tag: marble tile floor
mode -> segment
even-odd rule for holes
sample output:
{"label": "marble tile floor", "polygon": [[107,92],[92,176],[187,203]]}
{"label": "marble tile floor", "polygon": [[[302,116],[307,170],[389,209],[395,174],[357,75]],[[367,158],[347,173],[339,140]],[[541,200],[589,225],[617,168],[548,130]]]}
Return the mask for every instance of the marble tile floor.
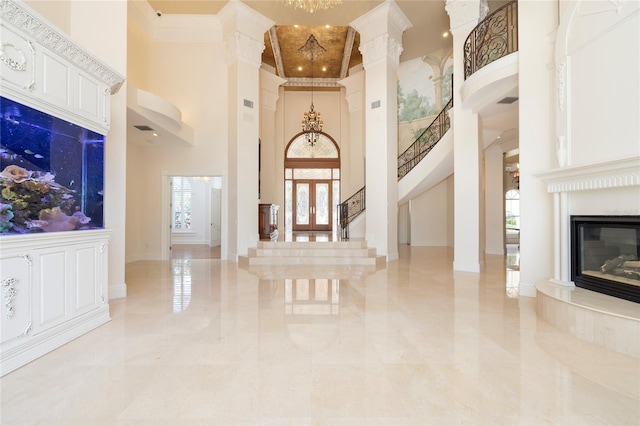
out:
{"label": "marble tile floor", "polygon": [[161,262],[143,261],[127,265],[128,298],[110,301],[112,321],[0,379],[2,425],[444,425],[640,425],[640,361],[563,334],[536,316],[534,298],[519,298],[507,287],[506,257],[488,256],[486,271],[480,274],[452,272],[452,249],[401,246],[400,259],[368,274],[344,274],[334,270],[329,280],[320,268],[311,269],[308,278],[287,278],[285,273],[263,280],[227,261],[198,259]]}

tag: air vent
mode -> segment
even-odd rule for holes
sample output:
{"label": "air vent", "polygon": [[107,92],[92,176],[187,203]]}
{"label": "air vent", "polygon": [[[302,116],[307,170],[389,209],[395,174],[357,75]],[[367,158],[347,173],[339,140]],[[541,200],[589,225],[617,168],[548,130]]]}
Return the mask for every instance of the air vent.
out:
{"label": "air vent", "polygon": [[518,100],[520,98],[516,97],[506,97],[497,102],[497,103],[502,104],[511,104]]}
{"label": "air vent", "polygon": [[134,127],[142,131],[153,131],[154,129],[146,125],[135,125]]}

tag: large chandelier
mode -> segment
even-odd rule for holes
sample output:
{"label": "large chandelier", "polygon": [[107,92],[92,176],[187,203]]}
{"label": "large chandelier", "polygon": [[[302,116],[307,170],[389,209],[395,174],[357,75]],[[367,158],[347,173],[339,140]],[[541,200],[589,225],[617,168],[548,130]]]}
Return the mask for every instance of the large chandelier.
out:
{"label": "large chandelier", "polygon": [[311,63],[311,104],[308,112],[304,112],[301,124],[302,130],[305,134],[306,139],[311,147],[315,146],[319,137],[319,132],[321,132],[323,127],[323,122],[320,112],[316,112],[313,101],[313,83],[314,61],[316,57],[326,52],[326,49],[320,45],[314,35],[310,35],[304,46],[298,49]]}
{"label": "large chandelier", "polygon": [[342,4],[342,0],[283,0],[286,5],[294,8],[295,9],[302,9],[310,13],[320,10],[326,10],[340,4]]}

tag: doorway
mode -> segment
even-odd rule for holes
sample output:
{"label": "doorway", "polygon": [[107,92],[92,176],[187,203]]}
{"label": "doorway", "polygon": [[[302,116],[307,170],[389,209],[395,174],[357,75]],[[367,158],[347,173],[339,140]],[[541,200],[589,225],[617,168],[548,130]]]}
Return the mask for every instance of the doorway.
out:
{"label": "doorway", "polygon": [[340,162],[339,149],[335,141],[328,135],[321,132],[313,145],[308,142],[305,133],[298,133],[288,144],[285,151],[285,207],[284,212],[285,234],[293,232],[331,232],[337,228],[335,211],[340,200]]}
{"label": "doorway", "polygon": [[222,178],[215,176],[169,176],[169,183],[169,259],[221,259],[221,198]]}

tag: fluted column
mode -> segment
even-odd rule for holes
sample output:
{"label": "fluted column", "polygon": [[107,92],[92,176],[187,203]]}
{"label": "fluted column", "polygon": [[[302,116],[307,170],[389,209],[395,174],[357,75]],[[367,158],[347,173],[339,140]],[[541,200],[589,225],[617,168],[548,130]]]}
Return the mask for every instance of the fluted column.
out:
{"label": "fluted column", "polygon": [[482,191],[482,176],[484,172],[482,167],[483,155],[479,132],[479,118],[477,114],[462,108],[461,89],[464,83],[464,41],[477,24],[480,13],[479,0],[447,0],[446,9],[449,14],[453,39],[453,56],[454,68],[453,119],[452,126],[454,141],[454,257],[453,270],[479,273],[484,267],[484,195]]}
{"label": "fluted column", "polygon": [[230,0],[218,15],[222,23],[224,39],[227,45],[228,81],[228,161],[227,194],[228,233],[227,256],[228,260],[237,260],[237,256],[246,254],[249,247],[254,246],[258,240],[258,149],[260,117],[260,79],[259,70],[264,43],[264,33],[275,23],[237,0]]}
{"label": "fluted column", "polygon": [[398,199],[397,194],[397,156],[398,152],[397,127],[397,70],[402,49],[402,33],[412,25],[394,1],[388,0],[350,24],[361,34],[360,50],[362,54],[366,80],[365,91],[366,185],[367,189],[366,204],[366,239],[369,245],[376,248],[378,253],[386,256],[387,260],[398,259],[397,234]]}

